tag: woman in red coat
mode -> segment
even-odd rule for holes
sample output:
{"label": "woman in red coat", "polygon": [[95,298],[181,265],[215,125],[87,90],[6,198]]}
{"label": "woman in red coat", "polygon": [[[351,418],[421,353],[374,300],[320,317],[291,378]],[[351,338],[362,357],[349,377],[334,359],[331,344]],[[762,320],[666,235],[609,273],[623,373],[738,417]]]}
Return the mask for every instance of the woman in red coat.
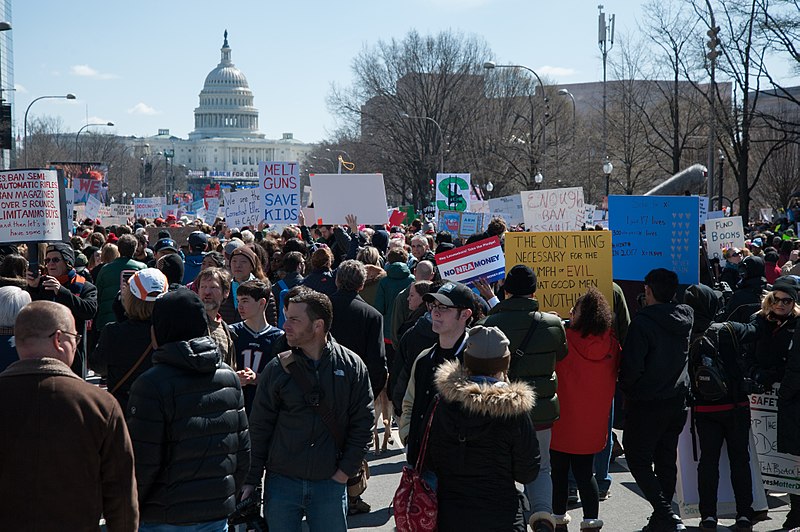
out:
{"label": "woman in red coat", "polygon": [[568,474],[571,467],[576,480],[582,503],[584,519],[580,530],[599,530],[603,523],[598,518],[599,505],[597,484],[593,474],[593,455],[602,450],[608,440],[608,417],[614,392],[620,358],[620,346],[613,332],[613,314],[607,299],[593,287],[577,301],[570,314],[571,321],[567,333],[568,355],[556,364],[560,417],[553,425],[550,450],[553,491],[553,508],[558,530],[566,530],[568,489]]}

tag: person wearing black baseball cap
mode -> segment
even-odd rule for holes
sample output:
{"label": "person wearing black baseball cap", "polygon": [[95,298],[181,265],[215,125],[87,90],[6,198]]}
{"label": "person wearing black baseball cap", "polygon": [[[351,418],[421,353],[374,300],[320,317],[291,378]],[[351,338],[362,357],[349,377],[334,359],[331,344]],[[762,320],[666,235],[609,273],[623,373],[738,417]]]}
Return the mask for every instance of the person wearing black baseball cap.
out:
{"label": "person wearing black baseball cap", "polygon": [[182,282],[185,285],[193,281],[202,268],[202,264],[206,254],[208,243],[208,235],[200,231],[194,231],[188,236],[189,252],[184,259],[184,272]]}

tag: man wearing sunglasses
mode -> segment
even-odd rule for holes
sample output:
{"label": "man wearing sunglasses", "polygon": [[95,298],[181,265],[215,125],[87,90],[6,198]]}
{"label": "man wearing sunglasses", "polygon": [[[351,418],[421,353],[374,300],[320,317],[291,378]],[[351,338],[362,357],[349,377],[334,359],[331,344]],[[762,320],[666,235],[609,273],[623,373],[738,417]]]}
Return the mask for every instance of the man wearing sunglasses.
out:
{"label": "man wearing sunglasses", "polygon": [[[46,271],[38,275],[28,270],[27,275],[28,290],[32,300],[46,300],[61,304],[69,309],[76,323],[77,331],[83,335],[85,322],[94,318],[98,308],[97,290],[95,286],[78,273],[74,267],[75,259],[73,247],[61,241],[47,245],[44,266]],[[82,368],[85,350],[83,343],[78,340],[78,347],[71,367],[75,373],[83,377]]]}

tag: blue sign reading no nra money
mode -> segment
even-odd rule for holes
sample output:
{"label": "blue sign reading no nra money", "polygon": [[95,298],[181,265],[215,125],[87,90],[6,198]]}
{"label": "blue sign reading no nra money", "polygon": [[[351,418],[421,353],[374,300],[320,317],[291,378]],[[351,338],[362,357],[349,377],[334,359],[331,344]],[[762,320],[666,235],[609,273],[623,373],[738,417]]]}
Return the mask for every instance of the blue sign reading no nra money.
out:
{"label": "blue sign reading no nra money", "polygon": [[690,196],[610,196],[608,200],[609,210],[609,227],[612,232],[612,258],[614,279],[641,281],[651,269],[664,268],[677,272],[680,284],[695,284],[699,282],[699,198]]}

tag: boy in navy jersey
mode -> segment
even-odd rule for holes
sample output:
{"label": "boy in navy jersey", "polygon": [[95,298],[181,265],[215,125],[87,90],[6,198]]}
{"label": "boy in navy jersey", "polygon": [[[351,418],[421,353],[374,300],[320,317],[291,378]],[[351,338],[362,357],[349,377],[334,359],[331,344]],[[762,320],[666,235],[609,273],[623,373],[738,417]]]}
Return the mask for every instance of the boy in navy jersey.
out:
{"label": "boy in navy jersey", "polygon": [[282,330],[267,323],[265,313],[270,291],[269,286],[260,280],[250,280],[241,284],[237,291],[238,310],[244,320],[229,326],[233,337],[236,354],[237,373],[241,382],[244,398],[246,411],[249,415],[252,403],[256,390],[258,377],[269,361],[274,357],[273,350],[273,345],[283,334]]}

